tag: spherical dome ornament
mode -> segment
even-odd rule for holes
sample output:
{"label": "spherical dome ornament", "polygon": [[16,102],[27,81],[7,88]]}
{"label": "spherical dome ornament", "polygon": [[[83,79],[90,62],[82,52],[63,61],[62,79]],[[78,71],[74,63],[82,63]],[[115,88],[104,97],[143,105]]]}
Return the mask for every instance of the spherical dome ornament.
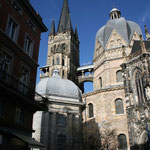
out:
{"label": "spherical dome ornament", "polygon": [[42,78],[39,82],[36,88],[36,92],[42,95],[49,96],[54,96],[70,98],[81,100],[81,92],[79,88],[70,80],[66,79],[62,79],[59,75],[59,71],[55,69],[53,72],[53,74],[51,78]]}

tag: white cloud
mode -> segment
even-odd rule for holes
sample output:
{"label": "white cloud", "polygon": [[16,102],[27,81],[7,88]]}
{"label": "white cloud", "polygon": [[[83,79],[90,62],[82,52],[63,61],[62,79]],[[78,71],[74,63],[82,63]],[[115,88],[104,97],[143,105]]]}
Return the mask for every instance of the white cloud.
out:
{"label": "white cloud", "polygon": [[92,61],[88,61],[90,62],[81,63],[81,66],[89,65],[92,64]]}
{"label": "white cloud", "polygon": [[145,23],[147,19],[150,19],[150,9],[146,9],[144,13],[141,18],[142,23]]}

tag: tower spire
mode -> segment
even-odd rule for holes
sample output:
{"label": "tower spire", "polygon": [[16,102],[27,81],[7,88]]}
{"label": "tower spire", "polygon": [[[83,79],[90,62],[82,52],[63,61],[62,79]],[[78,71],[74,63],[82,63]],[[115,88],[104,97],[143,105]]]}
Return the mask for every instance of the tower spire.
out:
{"label": "tower spire", "polygon": [[72,30],[72,27],[70,13],[68,16],[68,22],[66,28],[68,30]]}
{"label": "tower spire", "polygon": [[51,26],[49,35],[55,35],[55,23],[53,18],[52,25]]}
{"label": "tower spire", "polygon": [[145,28],[146,40],[150,40],[150,34],[149,33],[146,25],[144,25]]}
{"label": "tower spire", "polygon": [[[71,24],[70,11],[69,12],[68,0],[64,0],[63,7],[62,8],[61,15],[59,20],[58,29],[57,27],[57,32],[62,32],[62,28],[64,33],[67,29],[68,30],[67,26],[68,27],[68,20],[70,23],[69,24]],[[72,29],[72,26],[70,26],[70,29]]]}
{"label": "tower spire", "polygon": [[77,25],[75,25],[75,36],[77,40],[79,40],[77,28]]}

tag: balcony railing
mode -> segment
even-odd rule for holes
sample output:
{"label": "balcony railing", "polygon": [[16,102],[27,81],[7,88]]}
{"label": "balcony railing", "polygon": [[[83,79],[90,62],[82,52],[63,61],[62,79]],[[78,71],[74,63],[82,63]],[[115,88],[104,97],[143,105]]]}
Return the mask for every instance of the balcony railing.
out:
{"label": "balcony railing", "polygon": [[19,94],[25,97],[36,101],[40,103],[44,103],[46,102],[46,98],[45,98],[39,94],[35,92],[36,91],[32,89],[27,86],[15,78],[11,75],[6,72],[7,71],[0,70],[0,83],[1,83],[6,87],[11,89],[12,90],[13,90]]}

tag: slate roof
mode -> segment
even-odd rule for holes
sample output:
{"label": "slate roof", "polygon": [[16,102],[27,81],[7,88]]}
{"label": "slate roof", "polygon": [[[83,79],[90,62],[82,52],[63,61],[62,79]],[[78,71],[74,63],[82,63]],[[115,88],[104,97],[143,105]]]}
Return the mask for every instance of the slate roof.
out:
{"label": "slate roof", "polygon": [[64,0],[63,7],[62,8],[61,15],[59,20],[58,29],[57,27],[57,32],[65,32],[67,30],[72,30],[72,28],[70,14],[68,3],[68,0]]}
{"label": "slate roof", "polygon": [[107,21],[106,25],[99,29],[96,35],[96,39],[100,42],[103,48],[105,48],[110,36],[111,36],[111,34],[114,29],[123,37],[125,41],[129,44],[131,40],[134,33],[135,32],[137,32],[138,35],[142,34],[141,27],[140,29],[139,25],[134,22],[130,21],[126,21],[125,18],[121,17],[120,18],[108,20],[108,23]]}
{"label": "slate roof", "polygon": [[[142,41],[134,41],[133,48],[132,46],[131,54],[132,54],[140,50],[141,50],[141,46],[140,42]],[[144,43],[146,50],[150,52],[150,41],[144,41]]]}
{"label": "slate roof", "polygon": [[42,95],[51,96],[67,97],[68,98],[78,99],[78,102],[81,98],[81,93],[79,88],[70,80],[66,79],[62,79],[59,75],[57,70],[54,70],[53,75],[51,78],[42,78],[39,82],[36,88],[36,92]]}
{"label": "slate roof", "polygon": [[55,35],[55,24],[53,19],[52,23],[49,35]]}

